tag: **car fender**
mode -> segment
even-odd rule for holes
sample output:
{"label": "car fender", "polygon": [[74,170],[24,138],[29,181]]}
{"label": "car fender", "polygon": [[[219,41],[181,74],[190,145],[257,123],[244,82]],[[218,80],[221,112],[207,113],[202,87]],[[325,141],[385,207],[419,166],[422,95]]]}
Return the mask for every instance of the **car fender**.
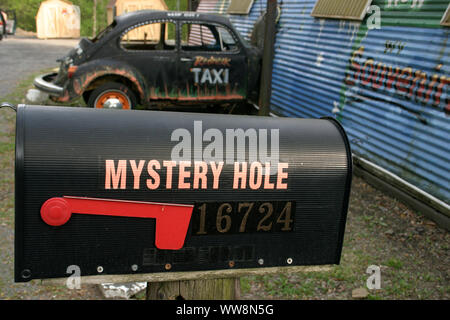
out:
{"label": "car fender", "polygon": [[145,94],[147,86],[146,82],[139,72],[133,67],[123,63],[119,63],[116,61],[102,58],[101,63],[97,60],[96,60],[80,65],[72,77],[71,84],[68,89],[72,92],[71,96],[81,96],[91,85],[93,83],[103,77],[108,76],[119,76],[125,78],[133,84],[134,88],[129,88],[135,90],[142,102],[146,101],[146,94]]}

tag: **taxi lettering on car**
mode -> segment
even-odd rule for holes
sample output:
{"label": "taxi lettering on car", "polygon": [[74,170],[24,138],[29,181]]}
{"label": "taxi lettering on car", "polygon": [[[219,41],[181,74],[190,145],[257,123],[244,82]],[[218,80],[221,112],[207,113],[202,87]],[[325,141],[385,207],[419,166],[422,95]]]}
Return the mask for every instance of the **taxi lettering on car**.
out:
{"label": "taxi lettering on car", "polygon": [[190,12],[174,12],[145,10],[129,13],[116,17],[113,23],[91,40],[85,38],[63,58],[59,60],[61,64],[58,72],[38,76],[33,83],[38,89],[49,94],[52,100],[67,103],[82,96],[88,107],[130,109],[140,105],[147,107],[160,103],[187,104],[218,104],[245,101],[256,102],[258,94],[261,63],[261,50],[249,44],[235,29],[227,18],[219,15]]}

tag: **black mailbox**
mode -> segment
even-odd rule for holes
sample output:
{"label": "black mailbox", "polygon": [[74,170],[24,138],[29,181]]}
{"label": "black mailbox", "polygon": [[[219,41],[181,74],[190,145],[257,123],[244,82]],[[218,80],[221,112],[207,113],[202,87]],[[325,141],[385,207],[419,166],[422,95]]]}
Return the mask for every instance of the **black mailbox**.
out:
{"label": "black mailbox", "polygon": [[301,119],[151,111],[130,111],[20,105],[17,110],[16,151],[15,281],[65,277],[68,266],[78,265],[82,275],[146,273],[308,265],[338,264],[340,260],[351,181],[351,153],[346,135],[339,123],[332,119]]}

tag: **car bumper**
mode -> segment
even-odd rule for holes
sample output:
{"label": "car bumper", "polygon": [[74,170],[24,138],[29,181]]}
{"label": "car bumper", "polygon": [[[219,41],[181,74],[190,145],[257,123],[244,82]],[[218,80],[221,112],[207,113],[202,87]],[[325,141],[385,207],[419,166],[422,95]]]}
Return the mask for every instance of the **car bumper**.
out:
{"label": "car bumper", "polygon": [[62,96],[64,92],[64,88],[60,86],[56,85],[52,82],[56,77],[57,73],[51,73],[47,74],[41,75],[34,79],[34,86],[38,89],[53,96]]}

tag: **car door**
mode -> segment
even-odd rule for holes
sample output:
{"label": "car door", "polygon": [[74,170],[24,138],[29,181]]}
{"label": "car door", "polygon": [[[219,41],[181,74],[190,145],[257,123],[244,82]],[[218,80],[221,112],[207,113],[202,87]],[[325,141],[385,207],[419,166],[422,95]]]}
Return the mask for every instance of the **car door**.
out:
{"label": "car door", "polygon": [[159,20],[153,22],[151,21],[144,24],[141,23],[128,29],[121,38],[120,45],[125,54],[121,55],[120,59],[135,68],[144,78],[147,85],[147,96],[150,101],[155,100],[174,100],[178,98],[177,75],[177,60],[178,56],[176,42],[176,24],[172,21]]}
{"label": "car door", "polygon": [[247,67],[245,50],[240,44],[233,31],[221,24],[182,21],[179,30],[180,48],[178,74],[179,100],[190,101],[209,101],[242,100],[247,98]]}

